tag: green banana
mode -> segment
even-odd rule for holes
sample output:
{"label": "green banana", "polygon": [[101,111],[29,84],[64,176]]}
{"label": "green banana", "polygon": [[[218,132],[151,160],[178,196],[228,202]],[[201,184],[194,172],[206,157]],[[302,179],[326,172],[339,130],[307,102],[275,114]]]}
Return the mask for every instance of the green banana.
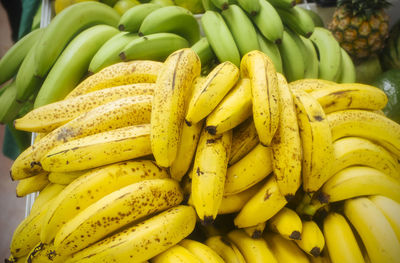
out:
{"label": "green banana", "polygon": [[171,53],[179,49],[189,47],[189,44],[186,39],[176,34],[170,33],[156,33],[140,37],[132,41],[126,46],[122,50],[119,56],[123,61],[136,60],[134,59],[149,60],[164,61]]}
{"label": "green banana", "polygon": [[79,82],[87,72],[90,61],[99,48],[110,38],[119,32],[116,28],[106,25],[96,25],[82,32],[71,41],[57,60],[47,76],[36,98],[34,106],[36,108],[63,99]]}
{"label": "green banana", "polygon": [[193,49],[199,57],[201,62],[202,67],[206,66],[207,65],[213,61],[216,57],[206,37],[202,37],[200,40],[190,47]]}
{"label": "green banana", "polygon": [[315,10],[305,8],[304,9],[310,16],[313,20],[314,21],[314,25],[317,27],[324,27],[324,22],[319,14],[314,11]]}
{"label": "green banana", "polygon": [[282,73],[283,73],[282,62],[281,56],[279,50],[278,45],[270,41],[264,37],[261,33],[257,32],[257,35],[260,48],[259,50],[266,54],[272,61],[274,65],[277,72]]}
{"label": "green banana", "polygon": [[183,37],[192,45],[197,42],[200,38],[200,28],[198,23],[196,19],[190,11],[182,7],[178,6],[166,6],[153,11],[149,15],[145,17],[139,29],[139,35],[143,35],[145,36],[156,33],[160,33],[165,32],[174,33]]}
{"label": "green banana", "polygon": [[0,85],[13,77],[17,73],[19,68],[25,57],[34,44],[40,37],[44,30],[45,29],[36,29],[26,35],[13,45],[5,54],[0,60]]}
{"label": "green banana", "polygon": [[211,46],[219,61],[220,62],[230,61],[237,66],[241,65],[240,64],[240,55],[234,39],[228,27],[224,21],[222,16],[217,12],[209,10],[205,12],[201,19],[201,23],[205,34]]}
{"label": "green banana", "polygon": [[260,2],[257,0],[237,0],[237,4],[245,11],[250,15],[253,16],[257,14],[260,10],[261,9]]}
{"label": "green banana", "polygon": [[256,15],[251,17],[252,20],[258,28],[262,34],[269,40],[278,44],[280,43],[283,35],[283,24],[280,16],[277,12],[275,8],[266,0],[259,0],[260,6],[260,12]]}
{"label": "green banana", "polygon": [[300,49],[296,42],[293,38],[292,35],[285,30],[283,34],[282,42],[279,46],[279,50],[282,58],[283,66],[283,70],[288,81],[291,82],[300,79],[304,78],[304,59]]}
{"label": "green banana", "polygon": [[292,30],[298,34],[302,35],[306,37],[310,37],[313,32],[315,27],[314,22],[310,15],[304,9],[297,6],[294,7],[290,9],[276,8],[276,10],[279,14],[284,24]]}
{"label": "green banana", "polygon": [[342,48],[340,48],[341,50],[341,65],[340,74],[337,81],[339,83],[355,83],[356,81],[356,70],[353,62],[351,58],[347,52]]}
{"label": "green banana", "polygon": [[112,37],[103,44],[93,57],[89,65],[89,72],[95,73],[106,67],[116,63],[121,62],[119,55],[123,48],[131,41],[137,38],[137,34],[133,33],[126,32],[122,32]]}
{"label": "green banana", "polygon": [[18,114],[18,113],[23,106],[25,104],[16,100],[16,93],[17,91],[15,81],[12,81],[12,82],[6,85],[2,88],[2,93],[0,96],[0,123],[5,124],[10,122],[14,120]]}
{"label": "green banana", "polygon": [[202,4],[205,11],[211,10],[212,11],[219,11],[219,9],[215,6],[211,0],[202,0]]}
{"label": "green banana", "polygon": [[211,0],[211,1],[215,7],[216,5],[216,7],[221,10],[225,10],[225,9],[229,8],[229,0]]}
{"label": "green banana", "polygon": [[304,58],[307,58],[307,61],[305,65],[304,78],[317,79],[318,77],[318,56],[313,44],[310,39],[304,37],[300,35],[299,36],[304,45],[305,49],[305,54]]}
{"label": "green banana", "polygon": [[[241,56],[243,56],[250,51],[255,50],[259,50],[259,45],[256,31],[252,22],[247,16],[241,7],[233,4],[234,5],[229,5],[228,9],[222,11],[221,13],[227,25],[231,32],[237,46],[239,50]],[[258,0],[255,1],[259,4]],[[247,2],[252,2],[251,0]]]}
{"label": "green banana", "polygon": [[275,8],[279,8],[288,9],[294,7],[296,5],[296,1],[294,0],[268,0]]}
{"label": "green banana", "polygon": [[46,75],[70,40],[78,33],[89,27],[99,24],[106,24],[116,27],[120,18],[119,14],[112,8],[103,3],[92,1],[87,1],[74,4],[65,9],[53,19],[38,42],[38,47],[35,56],[36,63],[35,68],[35,76],[43,77]]}
{"label": "green banana", "polygon": [[125,12],[121,17],[118,26],[119,30],[124,31],[126,31],[136,33],[139,31],[140,26],[145,18],[147,16],[152,12],[162,7],[162,5],[153,3],[145,3],[138,5],[134,6]]}

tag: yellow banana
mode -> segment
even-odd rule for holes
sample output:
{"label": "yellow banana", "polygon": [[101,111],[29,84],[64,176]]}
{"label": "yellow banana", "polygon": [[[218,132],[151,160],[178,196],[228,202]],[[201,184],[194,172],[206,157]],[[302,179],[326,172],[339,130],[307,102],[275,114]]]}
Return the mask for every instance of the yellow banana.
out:
{"label": "yellow banana", "polygon": [[16,193],[17,197],[22,197],[35,192],[40,191],[45,188],[48,184],[49,183],[48,176],[48,172],[44,171],[40,173],[31,177],[19,180],[17,185],[16,188]]}
{"label": "yellow banana", "polygon": [[154,162],[147,160],[131,161],[123,162],[102,167],[89,171],[75,180],[64,189],[55,199],[53,204],[49,207],[49,211],[47,212],[43,222],[43,228],[41,232],[41,241],[47,244],[51,242],[57,232],[65,223],[71,219],[81,211],[105,196],[123,187],[146,179],[167,178],[169,177],[166,170],[159,168]]}
{"label": "yellow banana", "polygon": [[42,263],[46,262],[63,263],[66,259],[68,256],[58,254],[55,248],[53,243],[49,244],[45,244],[40,242],[40,243],[35,246],[29,253],[27,257],[26,262],[33,263]]}
{"label": "yellow banana", "polygon": [[57,196],[65,187],[64,185],[57,184],[53,183],[49,183],[39,194],[35,199],[30,210],[30,213],[35,213],[35,212],[43,207],[45,203]]}
{"label": "yellow banana", "polygon": [[278,84],[275,67],[267,55],[260,51],[255,50],[249,52],[242,57],[240,68],[242,78],[249,78],[251,82],[252,92],[253,117],[256,129],[261,143],[266,146],[270,145],[272,139],[279,125],[279,97]]}
{"label": "yellow banana", "polygon": [[184,239],[178,244],[187,249],[193,254],[203,263],[223,263],[225,262],[213,249],[202,243],[201,242],[190,239]]}
{"label": "yellow banana", "polygon": [[278,234],[269,232],[265,232],[263,237],[267,242],[271,250],[274,254],[278,262],[291,262],[308,263],[310,262],[307,257],[301,249],[292,241],[285,238]]}
{"label": "yellow banana", "polygon": [[310,92],[315,91],[321,89],[334,87],[338,85],[336,82],[326,80],[322,79],[317,79],[308,78],[304,79],[300,79],[289,83],[290,90],[291,89],[295,89],[295,90],[299,89],[309,93]]}
{"label": "yellow banana", "polygon": [[385,216],[389,222],[399,241],[400,239],[400,204],[397,202],[387,197],[379,195],[374,195],[376,196],[370,196],[369,198],[381,211]]}
{"label": "yellow banana", "polygon": [[48,176],[49,181],[52,183],[56,184],[67,185],[85,173],[89,171],[87,170],[81,170],[83,171],[65,172],[50,172]]}
{"label": "yellow banana", "polygon": [[155,83],[163,64],[160,62],[145,60],[136,60],[134,61],[117,63],[107,67],[85,79],[66,96],[66,98],[70,98],[85,94],[94,91],[117,86],[138,83]]}
{"label": "yellow banana", "polygon": [[16,258],[11,255],[7,260],[6,258],[4,262],[7,263],[23,263],[27,262],[27,256],[23,256],[18,258]]}
{"label": "yellow banana", "polygon": [[224,186],[230,151],[232,138],[232,132],[228,131],[219,135],[211,135],[204,129],[201,134],[194,160],[192,179],[192,197],[194,206],[199,217],[205,224],[211,223],[217,216],[224,192]]}
{"label": "yellow banana", "polygon": [[301,234],[301,239],[295,241],[300,248],[305,252],[311,256],[318,257],[321,253],[325,245],[325,239],[323,234],[316,222],[311,220],[312,221],[303,221],[302,233]]}
{"label": "yellow banana", "polygon": [[201,261],[192,253],[187,249],[182,246],[177,244],[159,254],[150,261],[153,263],[200,263]]}
{"label": "yellow banana", "polygon": [[298,214],[293,210],[284,206],[278,213],[268,220],[268,227],[271,231],[276,233],[287,239],[293,240],[297,240],[301,238],[303,224]]}
{"label": "yellow banana", "polygon": [[218,253],[221,258],[227,263],[244,263],[246,262],[242,254],[236,245],[224,236],[217,235],[215,236],[209,237],[204,243]]}
{"label": "yellow banana", "polygon": [[259,142],[257,131],[254,124],[253,118],[249,118],[241,124],[234,129],[233,130],[233,136],[232,141],[231,154],[229,162],[229,165],[232,165],[238,161],[251,151]]}
{"label": "yellow banana", "polygon": [[136,84],[118,86],[91,92],[78,96],[66,99],[39,107],[29,112],[21,118],[15,120],[14,125],[16,129],[33,132],[49,132],[88,111],[99,106],[115,100],[130,96],[143,95],[153,95],[155,84],[151,83],[140,83]]}
{"label": "yellow banana", "polygon": [[294,197],[295,194],[301,184],[302,154],[302,148],[296,111],[291,92],[285,78],[282,74],[277,73],[280,105],[280,116],[279,125],[271,144],[272,154],[272,167],[281,193],[289,200]]}
{"label": "yellow banana", "polygon": [[243,228],[243,229],[246,233],[246,234],[252,238],[261,238],[263,233],[266,226],[266,222],[262,222],[254,226],[248,227]]}
{"label": "yellow banana", "polygon": [[69,263],[78,262],[83,263],[104,261],[105,262],[128,262],[133,259],[137,262],[145,261],[157,255],[178,243],[192,232],[195,226],[196,220],[196,215],[193,207],[180,205],[169,209],[142,222],[112,236],[108,237],[97,243],[83,250],[76,253],[64,262]]}

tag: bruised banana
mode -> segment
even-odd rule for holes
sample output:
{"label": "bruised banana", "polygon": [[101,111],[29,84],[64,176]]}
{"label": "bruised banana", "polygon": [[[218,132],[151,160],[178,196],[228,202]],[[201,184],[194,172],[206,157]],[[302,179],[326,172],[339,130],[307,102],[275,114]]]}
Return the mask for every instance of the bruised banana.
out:
{"label": "bruised banana", "polygon": [[211,248],[207,246],[207,245],[195,240],[189,239],[185,239],[178,243],[183,247],[187,249],[198,258],[199,258],[200,262],[205,263],[224,263],[225,261]]}
{"label": "bruised banana", "polygon": [[232,141],[231,154],[229,162],[229,166],[237,162],[252,150],[259,142],[257,131],[255,127],[254,122],[252,117],[251,117],[233,129],[233,136]]}
{"label": "bruised banana", "polygon": [[31,193],[35,192],[40,191],[47,186],[49,182],[48,177],[48,171],[44,171],[34,176],[26,178],[19,180],[17,185],[16,188],[16,196],[19,197],[23,197]]}
{"label": "bruised banana", "polygon": [[217,235],[215,236],[209,237],[205,242],[205,244],[217,252],[218,255],[227,263],[244,263],[246,262],[242,254],[234,243],[224,236]]}
{"label": "bruised banana", "polygon": [[293,210],[284,206],[278,213],[268,220],[268,229],[280,235],[286,239],[293,240],[297,240],[301,238],[303,224],[298,214]]}
{"label": "bruised banana", "polygon": [[40,243],[32,249],[29,253],[27,257],[27,261],[26,262],[32,263],[51,262],[58,263],[62,263],[69,257],[65,255],[61,255],[56,251],[53,243],[49,244]]}
{"label": "bruised banana", "polygon": [[303,221],[302,233],[301,234],[301,239],[295,240],[295,241],[300,248],[305,252],[311,256],[318,257],[321,253],[325,245],[325,239],[323,234],[316,222],[311,220],[312,221]]}
{"label": "bruised banana", "polygon": [[292,241],[284,238],[278,234],[269,232],[265,232],[263,236],[279,263],[280,262],[293,262],[310,263],[305,253]]}

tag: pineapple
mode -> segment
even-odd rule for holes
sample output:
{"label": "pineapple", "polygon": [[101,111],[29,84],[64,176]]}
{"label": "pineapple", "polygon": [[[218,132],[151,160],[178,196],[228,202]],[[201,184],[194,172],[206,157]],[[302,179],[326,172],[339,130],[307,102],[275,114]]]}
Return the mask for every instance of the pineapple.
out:
{"label": "pineapple", "polygon": [[368,57],[378,52],[383,49],[385,41],[388,36],[388,16],[385,12],[384,9],[390,5],[386,0],[337,0],[337,7],[333,15],[333,19],[329,25],[329,28],[342,47],[355,59],[360,59]]}

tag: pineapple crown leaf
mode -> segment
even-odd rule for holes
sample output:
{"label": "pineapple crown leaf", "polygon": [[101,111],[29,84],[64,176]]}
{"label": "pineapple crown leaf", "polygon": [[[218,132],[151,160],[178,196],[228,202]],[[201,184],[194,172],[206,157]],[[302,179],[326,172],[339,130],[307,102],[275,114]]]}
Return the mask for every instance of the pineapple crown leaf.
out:
{"label": "pineapple crown leaf", "polygon": [[373,15],[380,10],[388,7],[391,6],[391,2],[390,4],[387,0],[338,0],[337,2],[337,6],[340,7],[344,7],[347,11],[351,12],[353,16],[365,16],[368,18],[372,15]]}

